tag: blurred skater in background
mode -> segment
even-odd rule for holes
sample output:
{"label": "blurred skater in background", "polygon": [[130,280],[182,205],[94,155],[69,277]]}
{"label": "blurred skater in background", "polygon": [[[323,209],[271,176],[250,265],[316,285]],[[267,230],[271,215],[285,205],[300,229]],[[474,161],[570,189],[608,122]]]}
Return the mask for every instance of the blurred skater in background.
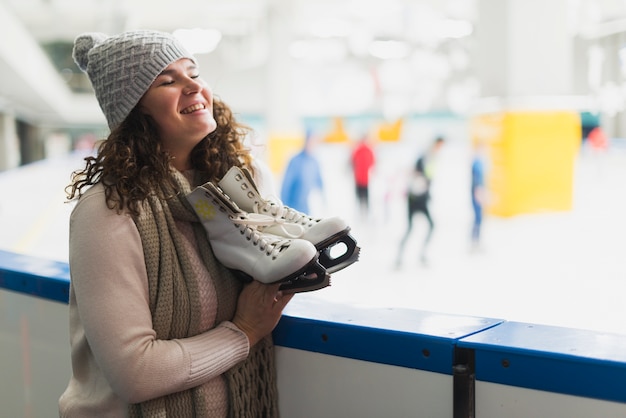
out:
{"label": "blurred skater in background", "polygon": [[290,159],[283,177],[281,191],[281,199],[283,204],[296,210],[304,213],[311,214],[310,200],[313,193],[316,192],[323,194],[324,187],[322,178],[320,165],[317,159],[312,153],[315,141],[312,131],[308,130],[306,134],[304,146],[300,152],[299,152]]}
{"label": "blurred skater in background", "polygon": [[368,134],[364,134],[359,140],[352,152],[351,157],[351,163],[353,174],[358,207],[360,219],[363,221],[367,220],[369,216],[369,184],[371,171],[375,164],[375,155],[370,143]]}
{"label": "blurred skater in background", "polygon": [[422,264],[427,264],[427,251],[432,235],[434,228],[434,223],[431,216],[429,208],[430,194],[431,183],[435,169],[436,158],[440,150],[444,143],[444,138],[438,135],[432,143],[429,149],[418,158],[412,171],[411,171],[406,194],[407,198],[407,228],[401,241],[397,255],[396,264],[397,268],[401,267],[403,259],[405,246],[412,232],[414,215],[418,213],[423,214],[428,224],[428,230],[421,249],[419,258]]}
{"label": "blurred skater in background", "polygon": [[479,251],[481,247],[480,242],[481,228],[483,220],[483,209],[486,202],[485,175],[485,144],[475,144],[471,167],[471,199],[473,211],[473,220],[471,232],[471,252]]}

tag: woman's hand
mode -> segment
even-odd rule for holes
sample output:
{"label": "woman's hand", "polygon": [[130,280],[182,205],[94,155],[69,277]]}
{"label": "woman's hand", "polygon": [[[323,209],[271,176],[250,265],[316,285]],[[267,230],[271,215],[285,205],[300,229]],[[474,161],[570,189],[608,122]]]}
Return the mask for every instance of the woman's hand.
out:
{"label": "woman's hand", "polygon": [[247,335],[251,347],[264,337],[272,332],[280,319],[283,309],[293,296],[293,294],[286,295],[279,291],[280,284],[272,284],[268,285],[257,281],[253,281],[244,287],[238,299],[237,310],[232,321],[235,325]]}

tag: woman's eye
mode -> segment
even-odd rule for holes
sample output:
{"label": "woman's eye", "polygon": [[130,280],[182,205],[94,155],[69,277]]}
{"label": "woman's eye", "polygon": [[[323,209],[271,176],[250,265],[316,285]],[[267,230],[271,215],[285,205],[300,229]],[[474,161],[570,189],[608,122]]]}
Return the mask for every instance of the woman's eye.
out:
{"label": "woman's eye", "polygon": [[153,85],[158,86],[164,86],[169,85],[174,83],[174,80],[165,78],[160,78],[155,81]]}

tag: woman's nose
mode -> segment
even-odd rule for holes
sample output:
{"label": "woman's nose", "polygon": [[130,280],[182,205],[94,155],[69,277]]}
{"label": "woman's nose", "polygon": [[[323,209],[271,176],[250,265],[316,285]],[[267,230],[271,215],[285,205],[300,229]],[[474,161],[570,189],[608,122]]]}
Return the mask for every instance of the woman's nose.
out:
{"label": "woman's nose", "polygon": [[193,79],[188,82],[188,83],[186,87],[184,88],[183,92],[185,95],[194,94],[200,92],[203,88],[203,84]]}

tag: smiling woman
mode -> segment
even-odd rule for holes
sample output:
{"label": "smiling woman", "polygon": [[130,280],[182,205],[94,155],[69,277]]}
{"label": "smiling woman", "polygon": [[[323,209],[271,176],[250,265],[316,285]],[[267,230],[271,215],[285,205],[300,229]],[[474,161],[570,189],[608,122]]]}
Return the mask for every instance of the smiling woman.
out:
{"label": "smiling woman", "polygon": [[200,76],[196,60],[177,39],[166,33],[151,31],[133,31],[110,37],[97,33],[84,34],[75,39],[74,60],[89,76],[112,133],[101,143],[96,156],[86,158],[85,168],[75,174],[67,196],[78,201],[70,217],[70,331],[72,346],[72,377],[58,404],[62,417],[107,416],[260,416],[277,417],[276,382],[271,334],[291,296],[279,293],[279,284],[264,285],[257,281],[244,285],[213,256],[204,228],[185,197],[194,186],[219,179],[233,166],[248,168],[255,172],[251,155],[242,144],[248,129],[238,123],[227,105],[216,100]]}
{"label": "smiling woman", "polygon": [[167,67],[155,80],[139,102],[139,107],[144,114],[151,117],[155,121],[163,148],[172,158],[172,164],[177,170],[182,171],[192,168],[189,159],[192,149],[204,138],[216,129],[216,122],[213,116],[212,95],[206,84],[199,76],[199,70],[193,61],[189,59],[180,59]]}

